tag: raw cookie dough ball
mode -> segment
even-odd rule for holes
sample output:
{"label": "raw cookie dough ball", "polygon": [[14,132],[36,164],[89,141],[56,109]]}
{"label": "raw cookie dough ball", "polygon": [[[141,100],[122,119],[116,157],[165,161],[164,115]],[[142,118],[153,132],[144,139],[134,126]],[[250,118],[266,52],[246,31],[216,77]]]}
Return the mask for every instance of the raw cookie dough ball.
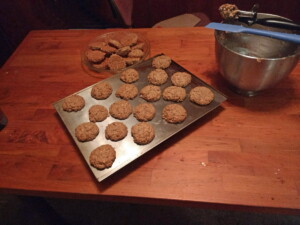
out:
{"label": "raw cookie dough ball", "polygon": [[111,167],[116,158],[116,152],[114,148],[111,145],[107,144],[105,145],[103,145],[93,150],[89,158],[90,164],[94,167],[101,170],[107,168]]}
{"label": "raw cookie dough ball", "polygon": [[85,101],[84,98],[80,96],[75,94],[75,95],[70,96],[65,99],[62,105],[63,110],[69,112],[75,111],[74,112],[81,110],[85,105]]}
{"label": "raw cookie dough ball", "polygon": [[199,86],[194,88],[190,91],[190,101],[191,101],[199,105],[206,105],[210,104],[213,101],[214,97],[214,93],[208,88],[203,86]]}
{"label": "raw cookie dough ball", "polygon": [[186,90],[184,88],[175,86],[170,86],[165,89],[164,90],[162,96],[163,94],[163,99],[170,101],[178,102],[182,102],[186,97]]}
{"label": "raw cookie dough ball", "polygon": [[165,106],[162,112],[162,118],[169,123],[179,123],[183,122],[186,118],[187,116],[187,112],[184,107],[178,104],[170,104],[166,106]]}
{"label": "raw cookie dough ball", "polygon": [[138,95],[138,88],[133,84],[122,84],[118,89],[116,92],[116,96],[118,97],[126,100],[133,99]]}
{"label": "raw cookie dough ball", "polygon": [[120,100],[115,102],[110,106],[109,111],[110,115],[115,118],[118,119],[122,120],[127,118],[131,115],[132,111],[132,107],[130,103],[128,101],[124,100]]}
{"label": "raw cookie dough ball", "polygon": [[100,82],[102,83],[98,83],[92,87],[91,94],[92,97],[99,100],[108,98],[111,94],[112,93],[112,89],[111,85],[107,82]]}
{"label": "raw cookie dough ball", "polygon": [[153,85],[149,85],[145,86],[145,87],[141,89],[140,93],[140,97],[146,100],[146,101],[153,102],[154,102],[159,100],[161,96],[161,92],[160,87]]}
{"label": "raw cookie dough ball", "polygon": [[192,82],[191,81],[192,78],[190,74],[186,72],[177,72],[175,73],[171,76],[171,81],[173,85],[180,87],[185,87]]}
{"label": "raw cookie dough ball", "polygon": [[90,141],[96,138],[99,133],[99,129],[97,125],[95,123],[91,122],[86,122],[79,125],[75,128],[75,135],[78,140],[79,141],[83,142]]}
{"label": "raw cookie dough ball", "polygon": [[100,105],[94,105],[90,107],[89,112],[89,120],[92,122],[100,122],[104,120],[108,117],[108,111],[104,106]]}
{"label": "raw cookie dough ball", "polygon": [[161,69],[165,69],[169,67],[171,63],[171,58],[167,56],[163,55],[159,56],[153,59],[152,64],[152,66],[158,69],[160,68]]}
{"label": "raw cookie dough ball", "polygon": [[120,122],[113,122],[108,125],[105,130],[105,135],[106,139],[113,141],[117,141],[121,140],[127,136],[128,130],[124,123]]}
{"label": "raw cookie dough ball", "polygon": [[155,115],[156,111],[154,106],[152,104],[148,103],[141,103],[134,108],[133,113],[137,120],[142,121],[149,121],[153,119]]}
{"label": "raw cookie dough ball", "polygon": [[149,73],[147,79],[148,77],[148,82],[154,85],[160,85],[164,84],[167,80],[168,79],[168,75],[165,70],[161,69],[156,69],[154,70]]}
{"label": "raw cookie dough ball", "polygon": [[133,69],[128,69],[124,71],[121,74],[120,78],[123,82],[128,83],[132,83],[136,82],[139,78],[139,74],[137,70]]}
{"label": "raw cookie dough ball", "polygon": [[146,122],[139,122],[131,128],[131,133],[133,137],[135,143],[142,145],[148,144],[149,143],[154,139],[155,135],[155,131],[153,127],[150,123]]}

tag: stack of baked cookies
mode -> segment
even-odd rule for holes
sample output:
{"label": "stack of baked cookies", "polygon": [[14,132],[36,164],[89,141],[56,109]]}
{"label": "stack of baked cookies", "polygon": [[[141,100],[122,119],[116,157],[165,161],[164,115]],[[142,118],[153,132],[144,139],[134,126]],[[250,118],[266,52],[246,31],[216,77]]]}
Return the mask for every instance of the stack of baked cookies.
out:
{"label": "stack of baked cookies", "polygon": [[90,43],[85,51],[84,56],[86,59],[88,64],[92,69],[97,71],[106,70],[117,71],[121,70],[138,62],[142,60],[146,53],[147,47],[145,42],[139,38],[140,34],[133,33],[127,32],[113,32],[105,35],[106,38],[97,38]]}
{"label": "stack of baked cookies", "polygon": [[[105,129],[105,138],[114,142],[120,141],[126,137],[128,133],[128,127],[121,121],[126,119],[132,114],[139,121],[131,127],[131,134],[135,143],[139,145],[145,145],[150,143],[155,137],[155,130],[151,122],[156,114],[156,109],[153,103],[160,100],[162,96],[164,101],[171,101],[172,103],[165,106],[162,111],[161,118],[167,122],[173,124],[182,123],[187,117],[187,110],[179,103],[184,101],[187,97],[186,88],[192,81],[192,75],[186,72],[176,72],[169,77],[173,85],[166,87],[162,92],[160,86],[166,83],[169,78],[166,70],[170,65],[172,61],[170,57],[162,55],[155,57],[152,61],[152,70],[147,76],[148,84],[139,90],[135,84],[140,78],[139,72],[135,69],[131,68],[124,71],[120,74],[120,80],[125,83],[119,86],[115,92],[116,97],[121,99],[114,102],[107,108],[103,105],[94,105],[89,108],[89,118],[90,122],[85,122],[76,127],[75,131],[75,135],[79,142],[85,142],[93,140],[99,135],[99,129],[96,123],[104,121],[109,115],[119,121],[108,124]],[[116,158],[116,151],[110,144],[105,144],[93,150],[90,155],[89,159],[92,166],[98,169],[103,169],[111,167]],[[208,105],[214,100],[214,93],[208,88],[204,86],[198,86],[191,89],[189,96],[189,100],[198,105]],[[91,90],[91,97],[98,100],[103,100],[108,98],[113,92],[112,86],[108,81],[103,81],[93,86]],[[68,112],[79,111],[85,107],[85,100],[79,95],[72,95],[64,100],[62,106],[63,110]],[[129,100],[135,99],[138,96],[146,101],[134,107],[131,105]]]}

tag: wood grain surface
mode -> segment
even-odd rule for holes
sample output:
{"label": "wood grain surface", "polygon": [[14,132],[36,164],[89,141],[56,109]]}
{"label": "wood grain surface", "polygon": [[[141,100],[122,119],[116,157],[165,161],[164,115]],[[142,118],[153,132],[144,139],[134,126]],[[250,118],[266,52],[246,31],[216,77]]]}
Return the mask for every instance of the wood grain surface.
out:
{"label": "wood grain surface", "polygon": [[52,105],[56,101],[108,77],[105,73],[99,78],[92,77],[81,68],[80,51],[93,37],[112,30],[57,30],[33,31],[29,34],[2,68],[0,78],[0,102],[1,108],[8,118],[8,124],[0,133],[0,192],[28,195],[124,201],[151,202],[160,204],[215,205],[246,207],[253,209],[287,210],[299,212],[300,206],[300,67],[299,63],[290,76],[276,86],[255,97],[249,98],[240,96],[230,91],[227,85],[218,72],[214,55],[214,38],[212,29],[199,28],[137,29],[149,38],[152,56],[163,52],[191,72],[228,96],[228,100],[215,110],[157,147],[106,180],[102,183],[98,183],[90,171],[79,151]]}

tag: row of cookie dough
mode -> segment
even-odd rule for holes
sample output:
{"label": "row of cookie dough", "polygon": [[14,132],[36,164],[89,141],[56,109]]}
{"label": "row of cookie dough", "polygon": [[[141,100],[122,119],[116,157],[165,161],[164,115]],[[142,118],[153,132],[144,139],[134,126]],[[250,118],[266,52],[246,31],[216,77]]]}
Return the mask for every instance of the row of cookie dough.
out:
{"label": "row of cookie dough", "polygon": [[[125,119],[133,112],[134,117],[139,121],[149,121],[153,119],[156,111],[154,106],[152,104],[148,103],[142,103],[136,106],[131,111],[131,105],[126,101],[121,101],[123,100],[119,101],[118,101],[111,105],[110,109],[110,113],[114,118],[119,119]],[[94,105],[90,107],[89,112],[89,118],[90,122],[101,122],[105,120],[108,117],[109,113],[107,109],[102,105]],[[123,110],[124,112],[119,113],[119,110]]]}
{"label": "row of cookie dough", "polygon": [[[175,86],[170,86],[166,88],[161,92],[160,86],[153,85],[149,84],[151,85],[147,85],[140,90],[140,97],[149,102],[154,102],[159,100],[162,94],[163,100],[178,102],[182,102],[186,98],[187,94],[185,89],[181,87]],[[213,101],[214,97],[214,93],[208,88],[204,86],[197,86],[190,91],[189,100],[199,105],[206,105]],[[92,97],[99,100],[108,98],[112,92],[112,88],[109,83],[105,82],[101,82],[93,86],[91,93]],[[138,88],[133,84],[122,84],[116,91],[115,95],[120,98],[126,100],[134,99],[138,94]]]}
{"label": "row of cookie dough", "polygon": [[[158,68],[160,69],[155,69],[150,72],[147,76],[147,79],[150,84],[159,86],[167,82],[168,78],[168,74],[165,70]],[[171,81],[174,86],[182,87],[186,87],[191,81],[191,76],[189,73],[185,72],[175,72],[171,77]],[[120,78],[123,82],[128,83],[133,83],[139,80],[139,75],[138,71],[132,68],[126,70],[121,73]]]}
{"label": "row of cookie dough", "polygon": [[[155,136],[155,132],[153,127],[150,123],[146,122],[139,122],[133,126],[132,125],[131,132],[132,136],[135,143],[142,145],[148,144],[153,140]],[[100,130],[96,123],[90,122],[85,122],[78,125],[75,129],[75,135],[78,141],[82,142],[86,142],[94,140],[99,134]],[[112,123],[108,124],[105,129],[105,136],[107,140],[115,141],[119,141],[125,138],[128,133],[128,129],[126,125],[122,122],[117,121]]]}
{"label": "row of cookie dough", "polygon": [[[199,86],[194,88],[190,92],[189,99],[193,102],[200,105],[206,105],[210,103],[214,98],[214,94],[210,89],[203,86]],[[165,88],[163,92],[163,99],[176,102],[182,102],[186,97],[186,90],[183,88],[175,86],[170,86]],[[68,112],[81,110],[84,107],[85,103],[84,99],[78,95],[72,95],[64,100],[62,106],[63,110]],[[152,102],[158,101],[161,97],[161,89],[157,86],[151,85],[147,85],[141,89],[140,93],[140,97],[147,101]],[[106,82],[101,82],[92,87],[91,96],[99,100],[108,98],[112,92],[112,88],[110,84]],[[130,99],[134,99],[138,94],[138,90],[136,86],[132,84],[122,84],[116,92],[116,96],[126,100]],[[124,102],[119,104],[125,104]],[[96,109],[92,110],[96,112]]]}
{"label": "row of cookie dough", "polygon": [[[126,119],[133,113],[134,117],[139,121],[149,121],[153,119],[156,113],[156,109],[152,104],[148,103],[141,103],[133,108],[129,102],[125,100],[120,100],[111,104],[109,108],[109,112],[103,105],[94,105],[90,107],[89,112],[89,120],[92,122],[102,122],[107,118],[109,114],[114,118],[122,120]],[[186,115],[186,111],[181,105],[175,104],[171,104],[166,106],[165,106],[162,112],[162,118],[166,120],[167,122],[172,123],[180,123],[185,119]],[[81,110],[85,105],[84,99],[79,95],[73,95],[67,98],[66,98],[62,105],[63,109],[68,112]],[[184,119],[180,120],[176,119],[181,112],[185,115]],[[174,118],[171,117],[172,114]]]}

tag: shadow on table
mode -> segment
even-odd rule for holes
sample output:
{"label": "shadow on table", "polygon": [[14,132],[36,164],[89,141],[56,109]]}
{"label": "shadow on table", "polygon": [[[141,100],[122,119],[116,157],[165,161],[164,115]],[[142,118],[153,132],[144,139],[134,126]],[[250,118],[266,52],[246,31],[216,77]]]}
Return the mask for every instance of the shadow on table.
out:
{"label": "shadow on table", "polygon": [[293,86],[293,81],[288,77],[280,82],[272,88],[267,90],[263,91],[257,95],[252,97],[246,97],[238,94],[231,90],[229,83],[227,82],[217,70],[209,70],[202,73],[207,79],[211,81],[211,85],[226,95],[228,98],[227,102],[235,106],[242,107],[252,111],[271,111],[286,107],[290,104],[291,99],[295,96],[295,92]]}

